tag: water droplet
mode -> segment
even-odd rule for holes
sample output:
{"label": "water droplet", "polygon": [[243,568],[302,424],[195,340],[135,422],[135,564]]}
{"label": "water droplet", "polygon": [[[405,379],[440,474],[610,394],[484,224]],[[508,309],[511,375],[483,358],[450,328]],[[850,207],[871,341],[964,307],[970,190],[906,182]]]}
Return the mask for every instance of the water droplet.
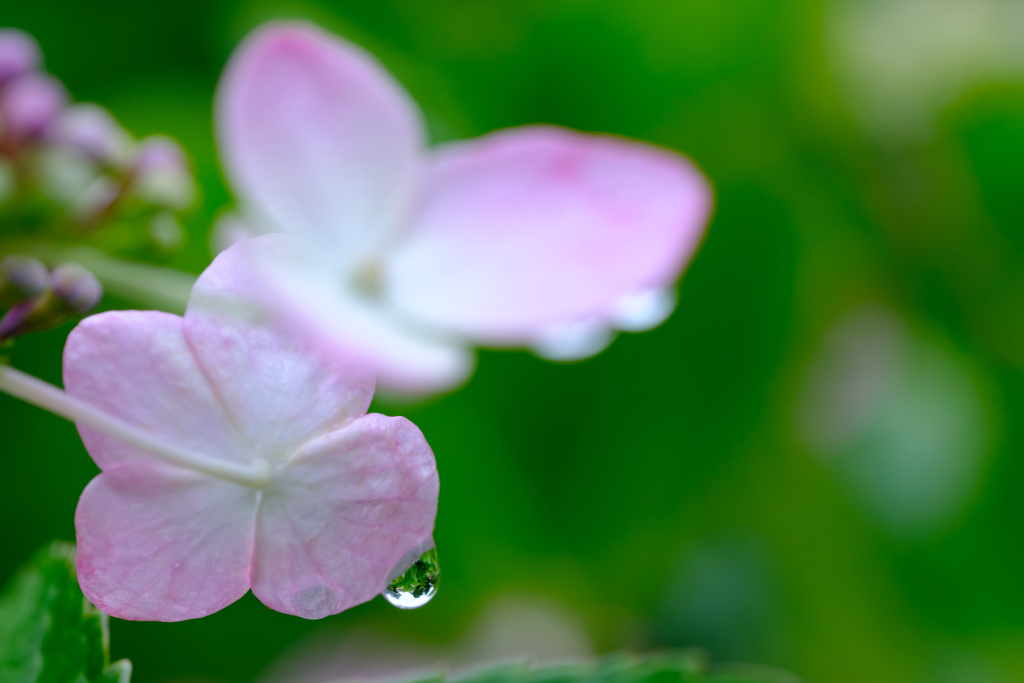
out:
{"label": "water droplet", "polygon": [[612,305],[610,313],[613,324],[619,329],[632,332],[639,332],[646,331],[661,324],[666,320],[676,307],[676,295],[673,289],[648,289],[618,298]]}
{"label": "water droplet", "polygon": [[417,558],[407,570],[390,584],[383,594],[386,600],[392,605],[401,609],[416,609],[426,604],[433,598],[437,591],[440,572],[436,548],[431,548]]}
{"label": "water droplet", "polygon": [[580,360],[593,356],[606,348],[614,338],[614,333],[602,320],[594,318],[551,324],[541,331],[533,346],[534,352],[539,356],[548,360],[564,362]]}

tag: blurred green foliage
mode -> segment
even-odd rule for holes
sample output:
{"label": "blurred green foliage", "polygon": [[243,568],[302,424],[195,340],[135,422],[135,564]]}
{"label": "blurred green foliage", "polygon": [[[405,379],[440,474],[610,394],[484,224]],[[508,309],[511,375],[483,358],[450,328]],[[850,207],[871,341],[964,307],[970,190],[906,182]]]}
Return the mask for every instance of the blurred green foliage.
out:
{"label": "blurred green foliage", "polygon": [[71,544],[55,542],[40,550],[16,575],[0,596],[0,679],[8,683],[128,683],[131,675],[131,665],[126,659],[110,664],[109,653],[108,618],[89,603],[78,586],[74,562],[75,548]]}
{"label": "blurred green foliage", "polygon": [[[39,0],[5,5],[2,21],[36,35],[52,70],[78,98],[107,106],[135,136],[168,132],[192,154],[203,197],[187,221],[189,242],[172,264],[197,273],[210,261],[207,238],[212,219],[231,201],[216,161],[210,111],[217,78],[234,45],[257,23],[273,17],[306,17],[370,49],[396,74],[423,107],[435,141],[474,136],[504,126],[544,122],[647,139],[691,155],[716,185],[717,211],[704,245],[681,284],[679,310],[653,333],[625,335],[592,361],[556,366],[523,353],[483,352],[476,376],[464,389],[424,405],[390,407],[419,424],[436,453],[443,485],[435,540],[445,559],[444,587],[426,608],[404,613],[379,600],[318,623],[273,613],[250,597],[207,619],[178,624],[113,622],[114,656],[132,658],[138,683],[176,679],[249,681],[299,638],[369,624],[427,642],[449,642],[495,596],[512,592],[546,595],[581,614],[597,647],[707,646],[712,656],[782,666],[811,681],[981,683],[1024,679],[1024,463],[1020,415],[1024,412],[1024,80],[1004,71],[963,86],[919,134],[887,134],[864,124],[836,67],[836,0],[274,0],[180,0],[173,2]],[[800,427],[808,378],[837,323],[863,308],[884,308],[908,330],[906,349],[937,349],[943,360],[913,367],[954,367],[962,381],[912,384],[927,371],[911,370],[880,404],[919,419],[909,432],[881,418],[882,458],[913,451],[925,458],[884,495],[912,497],[931,484],[926,435],[943,410],[916,411],[915,396],[927,395],[930,406],[970,406],[979,436],[969,447],[948,449],[969,475],[956,503],[930,525],[903,532],[872,512],[844,460],[870,446],[851,425],[841,425],[851,447],[821,448]],[[96,472],[71,424],[0,395],[4,458],[0,458],[0,580],[50,538],[72,539],[76,497]],[[11,352],[16,366],[58,383],[64,329],[42,334]],[[856,358],[850,378],[871,377],[873,355],[862,370]]]}
{"label": "blurred green foliage", "polygon": [[598,659],[539,665],[523,661],[482,666],[453,675],[422,674],[404,679],[400,683],[505,683],[790,683],[795,683],[791,675],[764,667],[751,666],[709,667],[706,656],[696,651],[676,651],[641,657],[617,653]]}

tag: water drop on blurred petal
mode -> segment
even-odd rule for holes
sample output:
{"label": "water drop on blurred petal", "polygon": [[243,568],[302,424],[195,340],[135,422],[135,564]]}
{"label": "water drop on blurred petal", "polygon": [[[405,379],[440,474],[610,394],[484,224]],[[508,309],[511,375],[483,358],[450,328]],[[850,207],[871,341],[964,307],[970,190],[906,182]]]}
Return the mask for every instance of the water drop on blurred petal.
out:
{"label": "water drop on blurred petal", "polygon": [[584,359],[594,355],[605,349],[614,338],[614,333],[600,320],[580,320],[571,322],[554,324],[543,330],[533,345],[534,352],[541,357],[553,361],[571,361]]}
{"label": "water drop on blurred petal", "polygon": [[[401,609],[416,609],[428,603],[437,593],[440,572],[436,548],[431,548],[418,557],[406,571],[391,582],[383,595],[390,604]],[[407,560],[404,560],[399,563],[400,567]]]}
{"label": "water drop on blurred petal", "polygon": [[621,297],[613,303],[611,311],[611,319],[615,327],[624,331],[639,332],[649,330],[665,321],[676,307],[676,297],[675,292],[670,290],[648,289]]}

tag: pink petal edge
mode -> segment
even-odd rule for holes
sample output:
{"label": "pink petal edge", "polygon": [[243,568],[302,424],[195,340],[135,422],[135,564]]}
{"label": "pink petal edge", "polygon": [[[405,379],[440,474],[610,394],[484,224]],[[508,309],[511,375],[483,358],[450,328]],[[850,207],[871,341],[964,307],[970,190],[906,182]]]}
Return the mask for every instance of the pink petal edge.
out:
{"label": "pink petal edge", "polygon": [[219,84],[216,101],[217,138],[224,167],[239,198],[262,213],[276,229],[296,234],[340,253],[362,253],[379,243],[400,219],[418,182],[424,138],[422,116],[412,99],[375,58],[354,45],[306,23],[272,22],[254,31],[236,50]]}
{"label": "pink petal edge", "polygon": [[[65,389],[69,394],[170,442],[209,457],[241,462],[251,460],[245,440],[211,388],[183,334],[182,317],[155,311],[110,311],[86,318],[69,334],[63,357]],[[78,427],[86,448],[101,470],[132,462],[152,462],[152,456],[141,452],[135,447],[86,427]]]}
{"label": "pink petal edge", "polygon": [[371,599],[385,590],[390,573],[408,551],[431,537],[437,508],[439,485],[434,456],[418,428],[406,419],[370,414],[312,444],[305,452],[281,469],[282,480],[265,492],[258,515],[251,589],[259,599],[272,609],[310,619],[320,619]]}
{"label": "pink petal edge", "polygon": [[207,616],[236,601],[248,591],[257,491],[160,464],[137,463],[115,467],[100,474],[85,489],[77,507],[75,521],[78,549],[76,558],[79,583],[90,601],[109,615],[128,620],[179,621]]}
{"label": "pink petal edge", "polygon": [[500,346],[533,344],[550,326],[597,319],[613,326],[617,301],[647,291],[671,288],[701,241],[711,210],[712,194],[705,177],[684,157],[667,149],[611,136],[586,134],[550,126],[533,126],[500,131],[475,140],[444,145],[437,150],[425,182],[423,196],[406,238],[387,266],[390,300],[401,310],[427,324],[454,330],[484,344]]}

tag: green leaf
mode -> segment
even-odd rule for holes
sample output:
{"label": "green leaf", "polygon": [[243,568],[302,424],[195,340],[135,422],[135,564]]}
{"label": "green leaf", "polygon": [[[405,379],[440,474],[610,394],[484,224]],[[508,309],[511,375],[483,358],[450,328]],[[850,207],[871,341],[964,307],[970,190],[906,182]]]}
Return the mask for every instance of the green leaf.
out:
{"label": "green leaf", "polygon": [[738,665],[734,664],[717,668],[707,679],[707,683],[801,683],[800,679],[790,673],[772,667],[751,665]]}
{"label": "green leaf", "polygon": [[83,595],[76,578],[73,544],[56,542],[37,553],[20,571],[0,595],[0,683],[128,683],[131,675],[131,666],[127,659],[110,664],[107,616],[94,607]]}
{"label": "green leaf", "polygon": [[616,653],[595,659],[567,661],[549,664],[533,665],[526,661],[517,661],[486,664],[452,674],[436,673],[427,677],[420,671],[405,678],[395,679],[394,683],[419,683],[426,681],[433,683],[801,683],[795,676],[774,668],[746,665],[709,666],[707,655],[697,649],[656,653],[644,656]]}

